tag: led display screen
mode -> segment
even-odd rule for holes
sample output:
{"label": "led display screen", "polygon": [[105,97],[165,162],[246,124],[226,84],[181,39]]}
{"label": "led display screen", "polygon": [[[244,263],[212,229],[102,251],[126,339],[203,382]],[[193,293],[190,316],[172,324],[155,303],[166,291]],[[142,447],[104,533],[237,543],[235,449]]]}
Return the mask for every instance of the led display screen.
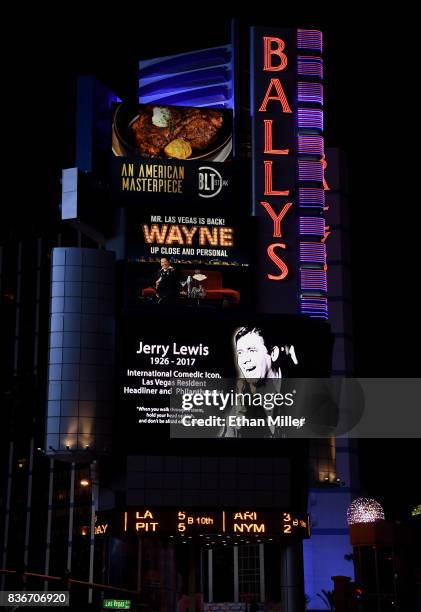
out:
{"label": "led display screen", "polygon": [[[121,350],[119,396],[127,422],[132,426],[162,428],[162,435],[168,435],[168,425],[176,437],[196,437],[197,430],[186,417],[207,417],[218,418],[237,408],[238,393],[249,399],[247,393],[277,394],[276,407],[251,402],[244,413],[253,418],[267,417],[269,409],[279,416],[282,408],[293,405],[286,382],[289,377],[297,378],[307,376],[329,376],[332,343],[329,326],[323,322],[291,316],[250,316],[231,310],[213,311],[204,307],[175,312],[171,307],[163,306],[160,310],[155,308],[136,314],[126,314],[121,325],[122,346]],[[240,426],[234,431],[222,420],[209,422],[210,428],[202,431],[202,435],[210,437],[271,437],[280,431],[266,428],[255,431]],[[194,394],[207,394],[208,400],[201,404]],[[221,402],[214,392],[226,398]]]}
{"label": "led display screen", "polygon": [[135,156],[169,159],[212,161],[225,161],[230,158],[232,149],[232,111],[224,109],[201,108],[152,104],[148,105],[143,104],[133,105],[123,103],[116,108],[113,120],[113,151],[115,155],[128,157]]}
{"label": "led display screen", "polygon": [[187,509],[182,508],[173,510],[145,508],[124,513],[124,530],[128,532],[135,532],[139,534],[178,534],[187,536],[192,535],[222,534],[239,535],[270,535],[286,537],[298,536],[303,537],[309,537],[309,525],[308,516],[298,515],[289,511],[271,511],[243,509],[228,510],[218,509],[203,510]]}
{"label": "led display screen", "polygon": [[233,212],[219,213],[199,210],[186,206],[177,206],[178,214],[163,207],[151,206],[139,208],[132,207],[127,211],[126,256],[128,262],[126,268],[126,305],[131,308],[152,305],[170,304],[179,307],[205,306],[211,308],[231,308],[246,307],[250,305],[250,261],[253,257],[252,227],[248,220]]}
{"label": "led display screen", "polygon": [[240,539],[249,537],[270,538],[290,538],[295,537],[306,538],[310,536],[310,529],[309,518],[307,514],[294,512],[289,509],[267,509],[248,507],[229,508],[153,507],[131,507],[123,513],[111,516],[106,512],[100,513],[102,520],[106,520],[107,532],[113,535],[132,534],[152,536],[162,536],[199,537],[208,538],[218,536],[223,536]]}
{"label": "led display screen", "polygon": [[112,185],[113,195],[127,202],[152,199],[152,200],[183,201],[186,197],[203,203],[224,201],[232,192],[232,166],[230,162],[232,155],[232,110],[220,109],[150,105],[132,105],[123,103],[115,108],[112,126]]}

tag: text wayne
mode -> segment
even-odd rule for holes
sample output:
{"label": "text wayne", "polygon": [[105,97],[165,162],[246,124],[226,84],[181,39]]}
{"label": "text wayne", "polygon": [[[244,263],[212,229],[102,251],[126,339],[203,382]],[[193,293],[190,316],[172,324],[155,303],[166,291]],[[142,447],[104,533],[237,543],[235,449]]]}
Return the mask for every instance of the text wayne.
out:
{"label": "text wayne", "polygon": [[229,227],[217,227],[199,226],[195,225],[191,226],[165,223],[163,224],[152,223],[151,225],[143,224],[142,227],[143,236],[146,244],[171,245],[175,244],[180,245],[192,245],[196,243],[201,246],[209,245],[214,246],[232,247],[234,244],[234,229]]}

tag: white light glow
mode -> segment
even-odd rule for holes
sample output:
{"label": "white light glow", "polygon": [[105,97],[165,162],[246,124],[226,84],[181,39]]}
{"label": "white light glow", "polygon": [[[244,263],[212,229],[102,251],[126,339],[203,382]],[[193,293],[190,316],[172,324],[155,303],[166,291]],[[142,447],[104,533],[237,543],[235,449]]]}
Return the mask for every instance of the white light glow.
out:
{"label": "white light glow", "polygon": [[347,519],[348,525],[351,525],[361,523],[371,523],[386,519],[385,518],[384,511],[380,503],[373,499],[369,498],[357,498],[349,505],[347,512]]}

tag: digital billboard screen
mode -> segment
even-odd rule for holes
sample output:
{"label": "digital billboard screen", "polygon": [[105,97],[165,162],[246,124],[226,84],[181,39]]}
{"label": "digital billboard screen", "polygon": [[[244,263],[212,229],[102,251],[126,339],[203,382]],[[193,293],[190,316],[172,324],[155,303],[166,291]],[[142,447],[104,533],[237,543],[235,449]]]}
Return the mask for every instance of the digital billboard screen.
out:
{"label": "digital billboard screen", "polygon": [[231,210],[225,213],[205,212],[190,206],[177,206],[178,214],[162,206],[130,207],[127,212],[126,252],[126,306],[132,309],[143,305],[170,303],[177,306],[200,306],[229,308],[248,307],[250,303],[250,262],[253,258],[252,222]]}
{"label": "digital billboard screen", "polygon": [[124,157],[139,156],[166,159],[170,158],[183,160],[224,161],[230,159],[232,150],[232,111],[225,109],[220,109],[173,106],[166,106],[154,104],[146,105],[142,104],[136,105],[123,103],[116,107],[113,120],[113,130],[112,135],[113,151],[115,155]]}
{"label": "digital billboard screen", "polygon": [[[213,506],[199,507],[171,506],[165,507],[130,505],[123,512],[111,514],[108,510],[98,512],[100,531],[94,535],[111,534],[118,537],[124,536],[144,536],[169,538],[203,540],[204,544],[214,543],[212,538],[223,536],[233,541],[242,542],[244,537],[259,538],[259,541],[269,539],[283,540],[297,538],[309,538],[311,531],[309,514],[294,511],[287,507],[257,508],[249,505],[245,507],[238,506],[217,508]],[[226,543],[224,538],[220,543]]]}
{"label": "digital billboard screen", "polygon": [[176,263],[241,266],[247,265],[250,257],[250,246],[246,223],[242,221],[239,212],[236,216],[232,210],[224,214],[206,213],[197,208],[195,212],[189,212],[189,208],[178,206],[176,211],[168,212],[156,205],[152,208],[140,207],[131,207],[128,211],[126,242],[127,256],[128,261],[157,261],[162,257],[169,257]]}
{"label": "digital billboard screen", "polygon": [[220,109],[150,105],[137,105],[122,103],[115,108],[112,124],[112,190],[114,196],[127,202],[136,202],[140,196],[144,199],[175,201],[183,201],[186,197],[203,203],[224,201],[232,192],[232,110]]}
{"label": "digital billboard screen", "polygon": [[[132,426],[162,428],[162,434],[177,437],[196,437],[197,430],[190,425],[203,424],[190,419],[198,417],[212,417],[208,429],[200,431],[204,437],[276,437],[281,431],[263,427],[257,430],[241,429],[241,421],[228,421],[218,418],[234,411],[239,417],[244,411],[237,411],[239,394],[243,400],[248,394],[252,399],[245,412],[253,419],[268,416],[269,404],[256,401],[255,396],[267,398],[276,395],[276,404],[270,408],[275,416],[294,403],[289,395],[288,378],[313,377],[328,377],[330,372],[332,340],[329,327],[325,322],[290,316],[249,316],[236,311],[212,311],[205,308],[187,309],[183,312],[164,306],[159,313],[156,309],[140,314],[126,313],[121,323],[122,342],[120,360],[119,400],[124,410],[124,420]],[[272,422],[276,425],[295,425],[292,421],[287,423],[278,419]],[[224,425],[239,425],[235,430]]]}
{"label": "digital billboard screen", "polygon": [[189,309],[197,308],[211,310],[223,310],[244,307],[251,303],[249,266],[238,267],[225,265],[204,265],[193,261],[180,264],[166,256],[162,256],[155,262],[128,262],[125,267],[125,306],[130,309],[142,309],[155,306],[160,309],[164,306],[171,306],[178,309],[182,308]]}

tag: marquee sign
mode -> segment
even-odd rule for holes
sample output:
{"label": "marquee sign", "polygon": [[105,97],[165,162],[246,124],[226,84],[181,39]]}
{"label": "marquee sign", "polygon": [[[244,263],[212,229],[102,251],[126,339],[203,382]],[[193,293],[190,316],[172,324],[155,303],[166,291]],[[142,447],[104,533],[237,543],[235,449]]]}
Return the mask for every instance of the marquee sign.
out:
{"label": "marquee sign", "polygon": [[173,264],[190,263],[208,265],[241,266],[248,265],[250,256],[249,229],[239,213],[230,210],[223,214],[202,214],[187,206],[183,209],[178,206],[178,214],[169,213],[156,205],[152,207],[131,207],[127,213],[127,236],[126,247],[128,261],[159,262],[161,257],[170,257]]}
{"label": "marquee sign", "polygon": [[325,236],[319,232],[324,207],[323,170],[324,149],[323,136],[322,38],[320,32],[311,30],[289,30],[269,28],[251,28],[251,87],[253,174],[253,213],[260,218],[259,235],[259,270],[258,287],[259,309],[265,312],[303,313],[315,317],[327,318],[327,301]]}
{"label": "marquee sign", "polygon": [[172,509],[155,509],[149,508],[130,509],[124,513],[123,522],[124,520],[123,532],[141,535],[206,536],[228,535],[233,536],[247,536],[300,537],[310,537],[309,516],[298,515],[288,510],[272,510],[268,511],[256,509],[244,508],[226,510],[212,509],[188,509],[184,508]]}

